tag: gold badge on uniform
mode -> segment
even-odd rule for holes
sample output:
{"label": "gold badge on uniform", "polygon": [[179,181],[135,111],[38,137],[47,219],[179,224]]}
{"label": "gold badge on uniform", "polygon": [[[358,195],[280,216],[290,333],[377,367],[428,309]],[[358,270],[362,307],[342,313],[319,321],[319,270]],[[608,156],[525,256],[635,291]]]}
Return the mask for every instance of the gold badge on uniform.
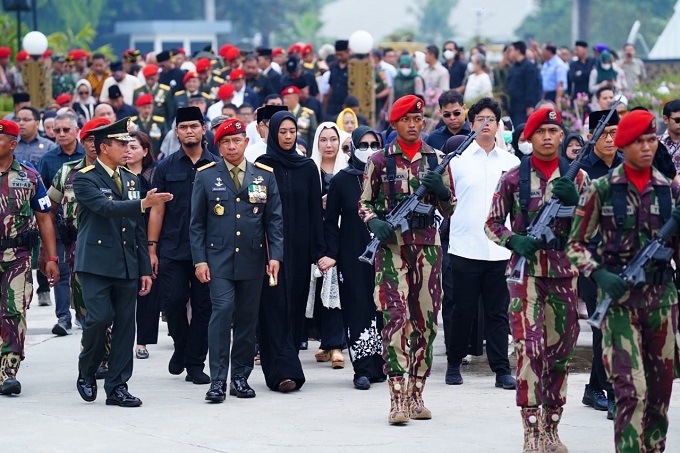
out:
{"label": "gold badge on uniform", "polygon": [[216,215],[218,216],[222,216],[224,213],[224,208],[220,203],[216,204],[213,210]]}

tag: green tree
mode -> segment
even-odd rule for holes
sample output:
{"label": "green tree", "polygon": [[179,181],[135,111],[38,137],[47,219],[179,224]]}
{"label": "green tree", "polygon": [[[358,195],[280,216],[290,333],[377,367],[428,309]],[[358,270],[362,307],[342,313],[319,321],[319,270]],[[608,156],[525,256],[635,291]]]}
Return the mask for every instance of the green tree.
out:
{"label": "green tree", "polygon": [[451,11],[457,5],[457,0],[420,0],[419,5],[414,8],[410,8],[410,11],[414,13],[419,24],[418,31],[416,37],[419,41],[435,43],[440,43],[453,37],[453,30],[449,23],[449,19]]}

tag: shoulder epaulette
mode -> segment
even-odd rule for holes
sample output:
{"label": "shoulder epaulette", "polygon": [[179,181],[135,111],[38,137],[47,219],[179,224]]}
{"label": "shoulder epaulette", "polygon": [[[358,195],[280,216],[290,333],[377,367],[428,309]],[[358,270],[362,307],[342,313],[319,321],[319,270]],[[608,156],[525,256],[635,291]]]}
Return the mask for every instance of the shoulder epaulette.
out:
{"label": "shoulder epaulette", "polygon": [[213,80],[216,82],[221,84],[224,83],[224,79],[219,76],[215,76],[214,78],[213,76]]}
{"label": "shoulder epaulette", "polygon": [[261,163],[257,162],[253,165],[259,168],[269,172],[273,172],[274,169],[271,167]]}
{"label": "shoulder epaulette", "polygon": [[184,90],[180,90],[176,92],[175,91],[175,96],[183,95],[187,92]]}
{"label": "shoulder epaulette", "polygon": [[135,115],[135,116],[130,117],[130,121],[134,122],[135,121],[138,119],[138,116]]}
{"label": "shoulder epaulette", "polygon": [[155,115],[153,115],[152,118],[154,121],[159,122],[165,122],[165,118],[161,116]]}
{"label": "shoulder epaulette", "polygon": [[163,89],[164,90],[169,90],[171,89],[170,86],[163,84],[159,84],[159,88]]}
{"label": "shoulder epaulette", "polygon": [[217,163],[215,162],[211,162],[207,164],[198,168],[197,171],[200,172],[206,169],[216,165]]}
{"label": "shoulder epaulette", "polygon": [[133,171],[128,168],[124,166],[120,166],[119,168],[121,168],[126,171],[136,176],[136,175]]}
{"label": "shoulder epaulette", "polygon": [[314,113],[315,112],[311,109],[306,107],[302,107],[302,111],[312,114],[310,113]]}
{"label": "shoulder epaulette", "polygon": [[208,93],[202,92],[201,91],[201,96],[205,98],[207,100],[212,100],[212,98]]}
{"label": "shoulder epaulette", "polygon": [[145,85],[141,85],[136,87],[135,86],[134,91],[137,91],[142,89],[146,86]]}
{"label": "shoulder epaulette", "polygon": [[90,165],[85,167],[78,172],[82,173],[86,173],[94,169],[95,167],[94,165]]}

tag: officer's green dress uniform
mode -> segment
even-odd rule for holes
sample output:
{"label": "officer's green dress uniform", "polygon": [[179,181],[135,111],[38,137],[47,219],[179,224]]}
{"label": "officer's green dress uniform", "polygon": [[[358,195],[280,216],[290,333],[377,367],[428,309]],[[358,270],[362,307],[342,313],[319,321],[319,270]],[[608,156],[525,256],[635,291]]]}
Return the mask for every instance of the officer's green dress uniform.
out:
{"label": "officer's green dress uniform", "polygon": [[174,97],[169,86],[164,84],[156,83],[151,89],[145,84],[135,88],[133,101],[136,102],[139,97],[145,94],[151,94],[154,99],[154,108],[152,114],[165,120],[173,120],[176,106],[174,104]]}
{"label": "officer's green dress uniform", "polygon": [[130,117],[130,120],[136,124],[139,130],[140,130],[148,135],[151,141],[152,145],[154,158],[157,159],[160,152],[161,145],[168,131],[166,120],[166,118],[157,115],[153,115],[145,120],[140,116],[137,115]]}

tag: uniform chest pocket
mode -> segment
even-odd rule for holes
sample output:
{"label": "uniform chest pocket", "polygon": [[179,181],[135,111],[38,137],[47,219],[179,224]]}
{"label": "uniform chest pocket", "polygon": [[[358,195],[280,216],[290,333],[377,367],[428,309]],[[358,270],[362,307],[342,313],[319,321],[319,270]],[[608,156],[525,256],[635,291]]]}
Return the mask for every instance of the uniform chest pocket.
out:
{"label": "uniform chest pocket", "polygon": [[8,201],[10,213],[14,215],[27,217],[31,216],[30,198],[29,198],[31,194],[29,189],[15,188],[10,188],[9,193],[9,201]]}
{"label": "uniform chest pocket", "polygon": [[88,238],[87,243],[89,245],[96,246],[100,246],[110,248],[112,247],[112,238],[107,236],[102,236],[100,237],[94,237]]}
{"label": "uniform chest pocket", "polygon": [[218,193],[211,193],[208,200],[208,209],[211,211],[212,215],[221,216],[229,214],[230,210],[229,208],[228,197],[226,193],[222,192]]}
{"label": "uniform chest pocket", "polygon": [[189,177],[188,173],[173,173],[171,174],[167,174],[165,178],[170,188],[176,187],[180,186],[188,181]]}

